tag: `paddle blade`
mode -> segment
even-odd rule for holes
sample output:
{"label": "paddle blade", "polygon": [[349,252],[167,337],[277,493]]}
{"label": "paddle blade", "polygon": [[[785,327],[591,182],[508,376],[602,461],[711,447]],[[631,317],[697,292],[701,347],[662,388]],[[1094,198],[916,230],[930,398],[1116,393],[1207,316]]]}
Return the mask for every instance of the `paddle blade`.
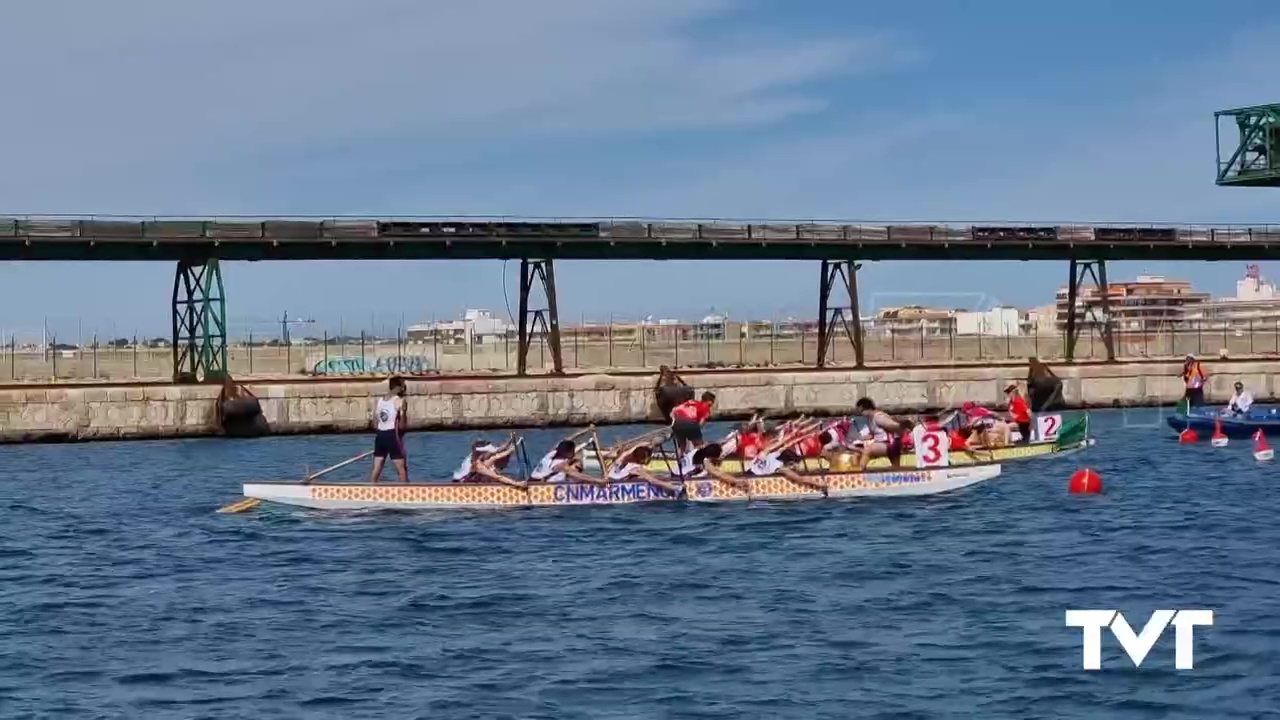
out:
{"label": "paddle blade", "polygon": [[217,510],[218,513],[230,514],[243,512],[253,508],[260,504],[260,500],[256,498],[244,498],[241,500],[222,507]]}

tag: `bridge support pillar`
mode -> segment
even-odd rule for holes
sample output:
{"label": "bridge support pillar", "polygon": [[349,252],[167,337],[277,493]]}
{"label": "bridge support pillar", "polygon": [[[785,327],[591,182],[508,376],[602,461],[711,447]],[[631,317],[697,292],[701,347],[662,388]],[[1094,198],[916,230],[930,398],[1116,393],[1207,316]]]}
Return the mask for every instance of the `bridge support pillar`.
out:
{"label": "bridge support pillar", "polygon": [[[863,334],[860,318],[857,284],[857,272],[862,266],[854,261],[838,261],[822,260],[819,302],[817,368],[825,367],[831,354],[831,346],[837,331],[843,329],[853,348],[856,367],[861,368],[865,366]],[[841,283],[848,295],[837,295],[835,302],[847,298],[847,304],[833,305],[832,293]]]}
{"label": "bridge support pillar", "polygon": [[1080,289],[1087,274],[1091,278],[1099,296],[1097,303],[1084,302],[1084,315],[1093,318],[1092,327],[1097,330],[1102,338],[1108,362],[1115,362],[1115,353],[1105,260],[1082,261],[1072,258],[1070,262],[1070,282],[1068,286],[1068,304],[1066,320],[1066,340],[1065,357],[1067,362],[1074,362],[1076,345],[1080,329],[1077,319],[1078,314],[1077,304],[1080,294]]}
{"label": "bridge support pillar", "polygon": [[[541,330],[552,356],[553,372],[558,375],[564,373],[562,357],[553,264],[552,259],[536,260],[525,258],[521,260],[517,372],[522,377],[528,372],[528,356],[533,335]],[[530,308],[530,297],[535,280],[540,283],[546,307]]]}
{"label": "bridge support pillar", "polygon": [[225,297],[219,262],[216,258],[203,260],[182,260],[178,262],[172,294],[172,325],[173,381],[179,383],[220,382],[227,376],[227,353],[225,311]]}

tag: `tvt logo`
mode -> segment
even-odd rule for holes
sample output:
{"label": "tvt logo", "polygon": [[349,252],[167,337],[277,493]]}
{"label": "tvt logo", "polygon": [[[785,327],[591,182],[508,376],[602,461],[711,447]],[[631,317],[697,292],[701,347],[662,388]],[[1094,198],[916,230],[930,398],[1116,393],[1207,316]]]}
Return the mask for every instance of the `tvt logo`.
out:
{"label": "tvt logo", "polygon": [[1066,610],[1064,623],[1069,627],[1082,627],[1083,645],[1083,670],[1099,670],[1101,665],[1101,644],[1102,628],[1108,627],[1129,656],[1135,667],[1139,667],[1169,624],[1175,625],[1175,668],[1181,670],[1193,669],[1194,626],[1213,626],[1213,610],[1155,610],[1141,632],[1136,634],[1122,614],[1116,610]]}

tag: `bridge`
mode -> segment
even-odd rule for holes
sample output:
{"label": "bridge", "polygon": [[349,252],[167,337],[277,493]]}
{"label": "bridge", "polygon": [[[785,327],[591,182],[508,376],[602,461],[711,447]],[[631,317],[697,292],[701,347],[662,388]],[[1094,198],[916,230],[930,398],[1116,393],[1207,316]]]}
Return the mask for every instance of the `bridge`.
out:
{"label": "bridge", "polygon": [[[532,336],[545,336],[556,373],[563,372],[554,272],[554,260],[804,260],[820,262],[818,311],[819,329],[818,367],[825,366],[838,333],[849,339],[857,366],[864,366],[856,274],[864,260],[1056,260],[1069,262],[1066,358],[1073,361],[1079,328],[1076,300],[1086,277],[1101,291],[1100,315],[1090,306],[1110,361],[1115,357],[1108,303],[1106,260],[1263,260],[1280,258],[1280,226],[1204,225],[861,223],[833,221],[767,221],[618,219],[217,217],[0,216],[0,261],[165,261],[177,263],[172,295],[174,382],[219,381],[226,376],[227,352],[221,260],[518,259],[521,264],[517,372],[524,376]],[[1280,104],[1218,111],[1218,186],[1280,186]],[[1223,158],[1221,124],[1234,120],[1237,137],[1234,149]],[[540,307],[531,307],[535,287],[540,288]]]}

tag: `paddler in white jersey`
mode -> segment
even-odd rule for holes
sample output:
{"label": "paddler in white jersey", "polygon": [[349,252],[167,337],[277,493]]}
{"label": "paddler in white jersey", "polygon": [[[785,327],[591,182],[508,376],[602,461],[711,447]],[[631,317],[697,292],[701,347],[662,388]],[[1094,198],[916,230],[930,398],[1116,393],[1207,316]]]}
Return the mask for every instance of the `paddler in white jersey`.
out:
{"label": "paddler in white jersey", "polygon": [[371,483],[379,482],[386,459],[391,459],[401,482],[408,483],[407,461],[403,445],[403,437],[406,427],[406,407],[405,396],[407,389],[404,379],[394,375],[388,380],[389,392],[377,401],[373,417],[375,427],[374,450],[374,461],[370,478]]}
{"label": "paddler in white jersey", "polygon": [[482,438],[474,441],[471,450],[453,474],[454,482],[481,482],[493,479],[495,474],[504,470],[508,460],[516,449],[516,437],[513,432],[502,446],[496,446]]}
{"label": "paddler in white jersey", "polygon": [[555,448],[541,459],[537,465],[530,473],[530,479],[537,481],[555,483],[570,481],[596,482],[598,478],[592,478],[581,472],[577,446],[573,440],[566,439],[559,442]]}
{"label": "paddler in white jersey", "polygon": [[648,471],[647,466],[652,457],[652,448],[649,444],[643,443],[625,449],[610,463],[606,475],[609,482],[616,482],[643,481],[674,493],[680,491],[680,486],[670,481],[658,478]]}
{"label": "paddler in white jersey", "polygon": [[865,441],[861,450],[857,451],[859,456],[858,465],[860,473],[865,470],[871,459],[878,457],[887,457],[895,469],[899,465],[902,449],[902,435],[910,430],[911,424],[904,420],[899,420],[878,409],[872,399],[863,397],[855,403],[856,410],[865,420],[872,436],[870,441]]}

